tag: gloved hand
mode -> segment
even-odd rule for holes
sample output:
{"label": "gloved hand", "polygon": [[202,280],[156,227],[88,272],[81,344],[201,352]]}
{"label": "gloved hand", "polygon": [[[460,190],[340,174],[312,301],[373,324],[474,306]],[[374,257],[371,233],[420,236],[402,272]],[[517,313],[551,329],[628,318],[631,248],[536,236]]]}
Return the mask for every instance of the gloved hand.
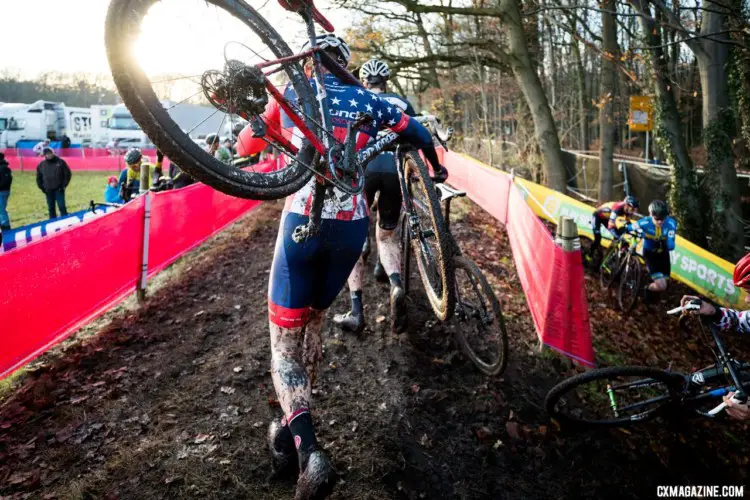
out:
{"label": "gloved hand", "polygon": [[432,177],[433,182],[438,183],[442,183],[446,181],[449,175],[447,168],[442,165],[441,165],[439,171],[436,171]]}

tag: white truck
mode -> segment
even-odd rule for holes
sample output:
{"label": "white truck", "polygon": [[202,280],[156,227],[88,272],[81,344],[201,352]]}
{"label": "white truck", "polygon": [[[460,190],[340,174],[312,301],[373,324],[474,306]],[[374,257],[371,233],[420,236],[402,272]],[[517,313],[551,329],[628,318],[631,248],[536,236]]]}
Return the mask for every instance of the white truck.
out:
{"label": "white truck", "polygon": [[91,107],[92,121],[92,142],[94,147],[113,147],[116,142],[119,149],[127,149],[132,147],[145,148],[153,148],[154,146],[133,118],[130,112],[125,105],[95,105]]}
{"label": "white truck", "polygon": [[47,138],[59,141],[63,133],[67,134],[73,144],[85,143],[91,141],[91,111],[87,108],[68,107],[63,103],[39,100],[31,104],[13,103],[0,103],[0,148],[15,148],[19,142],[24,143],[38,142]]}

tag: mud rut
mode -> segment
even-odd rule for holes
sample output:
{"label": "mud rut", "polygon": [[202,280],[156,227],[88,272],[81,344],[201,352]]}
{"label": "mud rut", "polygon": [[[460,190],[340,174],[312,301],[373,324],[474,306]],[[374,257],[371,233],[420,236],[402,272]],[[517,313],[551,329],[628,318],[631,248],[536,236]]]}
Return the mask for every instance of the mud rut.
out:
{"label": "mud rut", "polygon": [[[503,229],[483,211],[465,204],[463,218],[452,227],[466,253],[484,268],[504,305],[511,341],[509,368],[501,378],[485,379],[457,351],[448,325],[436,324],[416,282],[409,300],[410,330],[397,338],[388,331],[387,289],[367,276],[365,299],[368,327],[360,338],[338,333],[328,324],[325,330],[325,360],[314,398],[314,413],[320,440],[332,455],[343,477],[334,499],[419,498],[653,498],[658,484],[746,484],[749,430],[746,425],[658,422],[626,431],[568,434],[549,423],[541,407],[545,393],[571,367],[547,352],[540,355]],[[293,497],[294,482],[268,481],[269,463],[264,437],[269,419],[280,414],[269,375],[266,288],[281,203],[268,203],[191,255],[180,276],[156,292],[140,312],[114,312],[100,335],[44,358],[31,369],[17,389],[0,399],[0,498],[219,498],[284,499]],[[597,292],[589,292],[595,333],[612,340],[649,326],[648,320],[627,320],[606,308]],[[631,336],[624,356],[665,366],[675,350],[674,337],[652,344]],[[343,293],[331,309],[345,311],[349,294]],[[706,353],[697,349],[687,360],[706,361]]]}

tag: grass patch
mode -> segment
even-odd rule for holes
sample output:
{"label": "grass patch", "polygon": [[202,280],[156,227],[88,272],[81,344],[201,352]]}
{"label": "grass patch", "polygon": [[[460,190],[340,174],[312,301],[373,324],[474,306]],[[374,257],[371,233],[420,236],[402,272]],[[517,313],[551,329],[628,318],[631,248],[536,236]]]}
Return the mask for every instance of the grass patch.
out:
{"label": "grass patch", "polygon": [[[39,190],[36,184],[36,171],[24,171],[26,172],[13,171],[13,182],[8,207],[12,227],[15,228],[47,219],[48,215],[45,195]],[[117,173],[110,171],[103,172],[99,171],[94,172],[88,171],[78,172],[74,171],[69,185],[66,191],[66,205],[69,213],[87,208],[90,200],[103,201],[107,178]]]}

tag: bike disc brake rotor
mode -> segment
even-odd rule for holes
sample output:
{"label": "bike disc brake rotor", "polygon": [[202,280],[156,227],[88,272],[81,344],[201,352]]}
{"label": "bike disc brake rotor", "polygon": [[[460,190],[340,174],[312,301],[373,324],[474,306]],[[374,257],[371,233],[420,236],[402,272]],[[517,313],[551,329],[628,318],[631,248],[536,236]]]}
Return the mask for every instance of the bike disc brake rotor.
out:
{"label": "bike disc brake rotor", "polygon": [[228,60],[223,72],[212,70],[207,71],[202,75],[201,82],[205,96],[215,107],[225,112],[253,116],[262,114],[268,102],[268,96],[265,86],[265,76],[261,70],[254,66],[249,66],[237,60]]}

